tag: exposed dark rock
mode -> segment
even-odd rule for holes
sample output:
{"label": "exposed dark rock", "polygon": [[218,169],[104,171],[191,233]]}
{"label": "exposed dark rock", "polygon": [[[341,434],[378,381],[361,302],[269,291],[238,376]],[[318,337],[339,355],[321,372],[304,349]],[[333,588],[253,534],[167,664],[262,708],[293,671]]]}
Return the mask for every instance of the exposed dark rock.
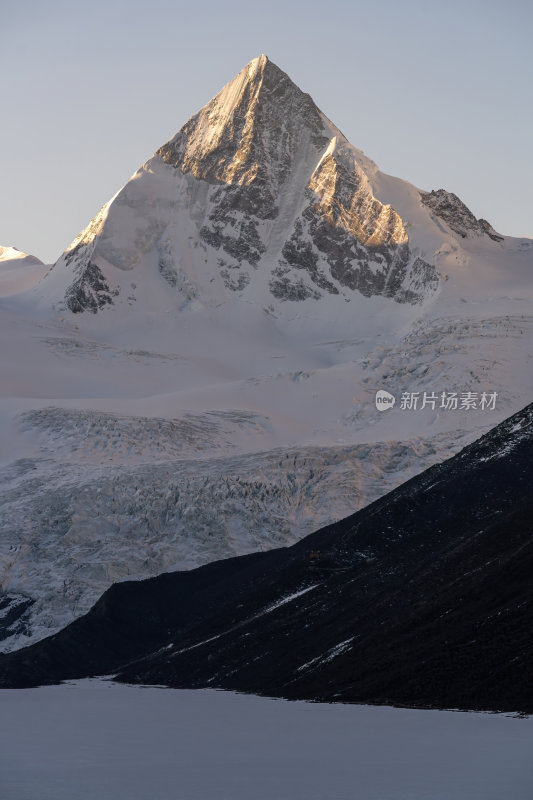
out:
{"label": "exposed dark rock", "polygon": [[191,572],[170,573],[151,580],[118,584],[107,591],[88,614],[51,638],[0,659],[0,686],[27,686],[118,671],[118,680],[188,688],[215,687],[296,699],[397,704],[413,706],[533,712],[533,662],[531,574],[533,563],[532,518],[533,404],[511,418],[451,459],[428,470],[356,514],[323,529],[288,548],[216,562]]}
{"label": "exposed dark rock", "polygon": [[102,272],[96,265],[89,261],[87,265],[81,270],[79,276],[70,286],[65,297],[66,306],[74,313],[88,311],[95,313],[106,305],[113,305],[113,298],[119,294],[118,290],[111,290]]}
{"label": "exposed dark rock", "polygon": [[[209,227],[205,224],[200,231],[200,236],[203,240],[216,249],[222,248],[229,256],[240,262],[247,261],[251,266],[256,266],[266,249],[258,235],[255,222],[251,219],[237,223],[229,217],[225,217],[221,220],[225,223],[232,223],[235,228],[235,236],[221,233],[224,225],[219,223]],[[211,220],[220,219],[220,209],[217,209],[217,214],[210,217]]]}
{"label": "exposed dark rock", "polygon": [[[417,256],[409,265],[407,278],[400,275],[397,276],[395,286],[395,278],[393,270],[387,289],[391,288],[394,293],[394,298],[399,302],[404,302],[415,304],[423,297],[434,292],[438,289],[440,281],[440,276],[436,269],[421,258]],[[401,277],[403,285],[399,283]]]}
{"label": "exposed dark rock", "polygon": [[504,237],[498,235],[486,220],[476,218],[463,202],[454,194],[442,189],[421,193],[421,202],[431,209],[435,215],[444,221],[452,230],[463,238],[469,236],[486,234],[494,241],[503,241]]}
{"label": "exposed dark rock", "polygon": [[309,286],[300,278],[292,278],[280,271],[273,271],[274,276],[269,284],[270,290],[274,297],[280,300],[297,301],[302,301],[309,298],[318,299],[322,296],[320,293]]}
{"label": "exposed dark rock", "polygon": [[319,257],[313,248],[312,242],[301,237],[303,233],[301,220],[297,219],[295,225],[294,231],[290,239],[285,244],[282,250],[282,255],[288,265],[293,267],[307,271],[315,284],[326,291],[332,294],[339,294],[338,288],[330,281],[326,277],[318,268]]}
{"label": "exposed dark rock", "polygon": [[504,241],[504,237],[496,233],[496,232],[489,222],[481,218],[478,221],[480,227],[482,231],[486,234],[494,241],[499,242]]}
{"label": "exposed dark rock", "polygon": [[33,599],[25,595],[10,593],[0,594],[0,641],[12,636],[24,633],[28,628],[28,611],[34,603]]}
{"label": "exposed dark rock", "polygon": [[238,272],[232,275],[227,268],[220,271],[225,287],[233,291],[242,291],[247,286],[250,281],[250,277],[248,273],[242,272]]}
{"label": "exposed dark rock", "polygon": [[[367,296],[382,295],[400,302],[419,303],[439,287],[439,275],[434,266],[412,256],[400,218],[392,209],[383,207],[372,195],[355,171],[350,171],[343,162],[342,156],[336,159],[332,156],[322,160],[317,176],[312,176],[311,187],[306,192],[308,203],[301,216],[295,220],[293,233],[283,247],[282,254],[287,263],[299,269],[305,269],[317,286],[331,293],[338,293],[337,286],[328,279],[319,265],[323,265],[340,285]],[[328,184],[334,188],[328,192]]]}
{"label": "exposed dark rock", "polygon": [[158,268],[161,275],[172,287],[176,288],[178,284],[178,280],[176,271],[170,263],[164,258],[160,258],[158,262]]}

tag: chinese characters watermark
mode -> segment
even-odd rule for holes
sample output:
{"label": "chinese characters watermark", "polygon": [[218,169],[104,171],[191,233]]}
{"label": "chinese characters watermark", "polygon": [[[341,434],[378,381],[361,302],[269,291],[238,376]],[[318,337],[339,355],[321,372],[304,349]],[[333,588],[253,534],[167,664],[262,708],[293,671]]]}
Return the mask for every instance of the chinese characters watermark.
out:
{"label": "chinese characters watermark", "polygon": [[[400,410],[422,410],[426,409],[452,411],[460,410],[467,411],[491,411],[495,410],[498,392],[480,392],[466,391],[462,392],[432,391],[417,391],[415,392],[402,392],[400,397],[399,406]],[[379,390],[376,394],[375,403],[378,410],[392,409],[396,402],[395,396],[384,390]]]}

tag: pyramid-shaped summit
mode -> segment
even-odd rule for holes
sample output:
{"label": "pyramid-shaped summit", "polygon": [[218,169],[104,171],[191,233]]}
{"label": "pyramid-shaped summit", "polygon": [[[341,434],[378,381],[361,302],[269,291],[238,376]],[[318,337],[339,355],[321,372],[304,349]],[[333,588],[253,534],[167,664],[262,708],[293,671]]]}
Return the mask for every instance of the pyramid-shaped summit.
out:
{"label": "pyramid-shaped summit", "polygon": [[253,60],[168,142],[156,154],[165,162],[198,179],[239,187],[241,196],[237,201],[244,211],[255,214],[262,219],[272,219],[277,216],[280,190],[290,179],[294,164],[311,150],[311,159],[324,152],[331,138],[324,129],[324,118],[308,94],[304,94],[283,71],[263,55]]}
{"label": "pyramid-shaped summit", "polygon": [[419,303],[439,286],[436,268],[412,254],[403,220],[390,205],[383,205],[373,194],[370,179],[378,168],[354,147],[282,70],[263,55],[253,60],[234,78],[132,177],[61,256],[45,282],[49,296],[73,312],[96,311],[123,303],[132,307],[146,296],[154,303],[159,293],[168,303],[168,284],[174,289],[176,305],[216,306],[241,297],[260,306],[282,311],[296,303],[310,302],[316,314],[322,298],[350,299],[353,293],[368,296],[381,295],[400,303]]}

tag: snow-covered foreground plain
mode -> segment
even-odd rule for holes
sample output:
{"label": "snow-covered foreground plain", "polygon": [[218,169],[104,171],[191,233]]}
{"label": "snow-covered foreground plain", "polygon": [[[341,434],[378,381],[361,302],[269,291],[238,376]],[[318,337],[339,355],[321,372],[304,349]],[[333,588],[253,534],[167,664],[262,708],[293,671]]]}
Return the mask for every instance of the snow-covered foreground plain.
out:
{"label": "snow-covered foreground plain", "polygon": [[297,703],[207,690],[187,691],[124,686],[100,681],[82,681],[67,685],[0,693],[0,796],[9,800],[217,800],[395,800],[529,800],[533,787],[533,770],[530,757],[533,746],[533,720],[498,715],[340,705]]}

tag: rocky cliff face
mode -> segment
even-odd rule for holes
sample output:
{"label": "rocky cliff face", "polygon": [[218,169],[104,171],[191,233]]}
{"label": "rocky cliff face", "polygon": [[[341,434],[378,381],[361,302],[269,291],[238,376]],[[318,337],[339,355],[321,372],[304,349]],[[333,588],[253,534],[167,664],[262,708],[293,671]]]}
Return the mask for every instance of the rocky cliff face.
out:
{"label": "rocky cliff face", "polygon": [[464,238],[471,236],[488,235],[493,241],[500,242],[505,238],[497,233],[485,219],[477,219],[462,201],[455,194],[442,189],[421,193],[421,202],[430,209],[435,216],[443,220],[450,229]]}
{"label": "rocky cliff face", "polygon": [[56,264],[55,277],[63,273],[63,301],[72,312],[97,311],[125,294],[131,296],[130,278],[125,279],[124,270],[148,272],[156,261],[160,275],[186,300],[195,299],[214,305],[236,292],[263,305],[318,299],[327,293],[349,297],[354,291],[366,296],[383,295],[401,303],[419,303],[438,289],[439,278],[435,267],[411,251],[405,224],[395,210],[374,197],[367,172],[377,168],[356,150],[289,77],[263,55],[253,61],[144,165],[73,243]]}

